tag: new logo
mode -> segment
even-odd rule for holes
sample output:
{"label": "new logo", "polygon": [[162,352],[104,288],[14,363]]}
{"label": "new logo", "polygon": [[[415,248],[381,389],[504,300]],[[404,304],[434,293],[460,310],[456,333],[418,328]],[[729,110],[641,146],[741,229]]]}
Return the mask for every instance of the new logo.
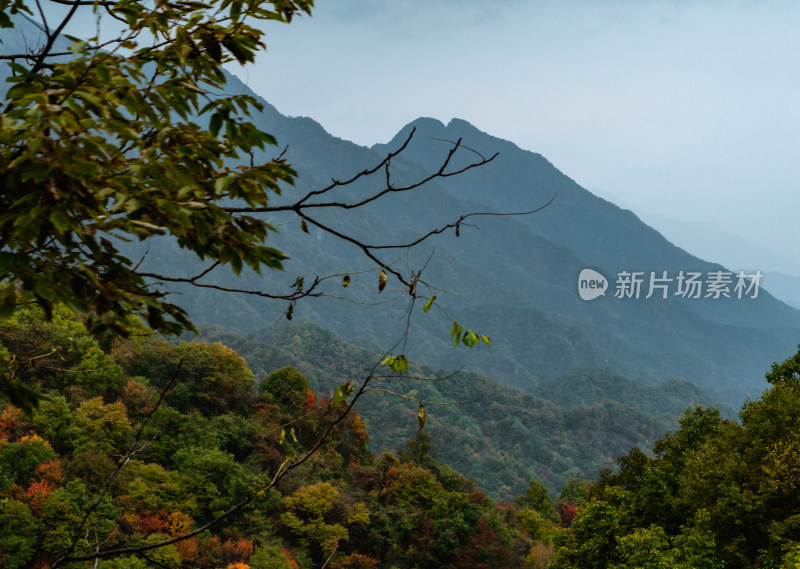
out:
{"label": "new logo", "polygon": [[608,281],[602,274],[592,269],[582,269],[579,275],[578,282],[578,291],[582,300],[586,301],[594,299],[605,294],[608,287]]}

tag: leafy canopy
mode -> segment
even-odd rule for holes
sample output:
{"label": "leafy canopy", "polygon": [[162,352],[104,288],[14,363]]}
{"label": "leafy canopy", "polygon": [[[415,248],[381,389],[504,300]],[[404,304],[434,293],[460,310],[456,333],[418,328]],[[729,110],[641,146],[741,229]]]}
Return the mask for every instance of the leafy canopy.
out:
{"label": "leafy canopy", "polygon": [[[250,63],[263,45],[263,32],[255,24],[266,21],[289,22],[295,14],[311,12],[312,0],[224,0],[163,2],[58,0],[70,10],[54,29],[48,26],[43,9],[34,14],[44,19],[44,42],[25,53],[5,54],[13,74],[6,99],[0,105],[0,318],[9,316],[17,304],[36,302],[49,313],[58,302],[88,316],[92,332],[125,332],[124,319],[135,313],[159,332],[174,333],[193,328],[183,309],[165,300],[164,293],[146,282],[134,263],[119,252],[118,240],[143,240],[156,235],[173,235],[180,246],[215,265],[230,265],[237,274],[245,267],[279,269],[286,255],[266,245],[270,224],[254,216],[227,212],[221,204],[234,200],[253,209],[267,204],[270,193],[280,193],[280,182],[291,184],[295,173],[281,157],[260,162],[253,157],[277,141],[246,121],[250,111],[261,107],[251,96],[224,94],[226,79],[221,66],[226,62]],[[58,35],[72,18],[91,9],[96,17],[123,23],[119,35],[109,40],[70,38],[69,52],[59,51]],[[0,0],[0,27],[8,28],[21,21],[19,13],[33,15],[34,5],[21,0]]]}

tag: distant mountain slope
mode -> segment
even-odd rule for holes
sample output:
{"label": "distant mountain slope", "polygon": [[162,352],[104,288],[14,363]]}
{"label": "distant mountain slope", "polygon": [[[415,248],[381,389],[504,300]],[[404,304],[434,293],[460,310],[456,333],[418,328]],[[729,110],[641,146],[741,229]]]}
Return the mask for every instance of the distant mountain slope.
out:
{"label": "distant mountain slope", "polygon": [[764,276],[765,288],[791,306],[800,309],[800,276],[789,275],[775,271],[770,272],[766,272]]}
{"label": "distant mountain slope", "polygon": [[[445,299],[465,320],[484,324],[501,349],[489,355],[455,355],[428,320],[419,320],[414,354],[428,364],[452,367],[460,362],[486,372],[504,383],[521,385],[570,370],[590,358],[588,365],[659,381],[675,375],[718,392],[723,399],[737,405],[745,396],[760,393],[762,385],[758,380],[770,363],[791,352],[800,334],[800,314],[762,291],[758,300],[621,300],[607,297],[587,304],[576,295],[577,273],[586,266],[600,268],[611,280],[619,270],[661,271],[696,270],[705,273],[723,268],[696,258],[674,246],[632,214],[590,194],[554,168],[544,158],[477,130],[466,122],[455,120],[446,126],[432,119],[421,119],[404,128],[389,145],[378,145],[368,150],[330,136],[311,119],[282,117],[269,106],[261,126],[289,145],[289,157],[297,166],[306,185],[332,178],[356,171],[398,146],[414,126],[418,132],[406,151],[392,163],[397,179],[410,179],[437,168],[449,145],[441,141],[462,138],[465,145],[485,155],[501,152],[493,163],[452,178],[441,180],[421,194],[398,196],[372,209],[376,218],[359,220],[361,227],[345,226],[354,232],[369,227],[387,240],[418,233],[468,211],[524,211],[543,204],[557,191],[556,201],[542,212],[523,218],[477,218],[478,230],[463,230],[459,240],[450,235],[438,239],[428,278],[444,288],[472,294]],[[384,322],[400,311],[376,311],[318,303],[310,305],[304,315],[348,338],[370,337],[374,341],[391,341]],[[592,347],[578,350],[598,357],[571,359],[568,341],[537,358],[529,358],[524,365],[513,364],[542,344],[540,319],[521,316],[531,310],[569,327]],[[459,160],[475,158],[467,151]]]}
{"label": "distant mountain slope", "polygon": [[800,275],[800,263],[785,257],[765,246],[745,238],[730,233],[722,221],[715,223],[688,222],[656,214],[646,214],[641,217],[647,223],[659,231],[668,239],[677,245],[706,259],[714,259],[731,268],[745,267],[760,270],[764,272],[781,272],[792,275]]}
{"label": "distant mountain slope", "polygon": [[[492,163],[412,192],[386,196],[354,216],[334,210],[319,217],[344,233],[387,244],[412,239],[472,211],[525,211],[541,205],[557,193],[554,204],[528,217],[476,217],[456,235],[441,235],[408,255],[397,253],[395,266],[406,272],[420,268],[432,254],[424,279],[454,295],[439,293],[439,299],[454,318],[492,337],[495,348],[475,353],[452,349],[449,318],[433,311],[413,320],[408,355],[436,369],[464,367],[486,373],[501,383],[528,388],[580,366],[601,369],[657,384],[675,376],[715,392],[720,399],[736,406],[747,396],[756,396],[764,389],[763,370],[792,352],[800,339],[800,314],[763,291],[757,300],[615,299],[611,293],[587,303],[576,294],[579,270],[589,266],[603,272],[613,286],[618,271],[713,271],[723,268],[696,258],[673,245],[633,215],[583,189],[539,155],[482,132],[461,119],[446,124],[422,118],[402,129],[390,144],[365,148],[331,135],[312,119],[287,117],[265,102],[263,112],[253,114],[252,123],[276,136],[281,146],[253,158],[268,159],[287,146],[286,155],[301,175],[297,188],[287,188],[280,202],[377,164],[389,149],[396,149],[414,126],[418,131],[406,151],[391,162],[392,181],[405,184],[439,167],[453,141],[461,138],[466,148],[455,156],[451,169],[476,156],[501,153]],[[320,275],[371,268],[356,248],[311,228],[310,234],[301,232],[295,216],[272,216],[280,232],[269,243],[292,256],[284,273],[242,276],[235,287],[274,290],[289,287],[299,274]],[[327,298],[298,304],[294,317],[319,323],[349,341],[364,339],[385,349],[395,343],[403,328],[406,295],[395,302],[375,307]],[[250,333],[282,319],[287,303],[176,286],[171,288],[194,319]],[[149,244],[127,245],[127,253],[147,271],[194,275],[202,265],[187,256],[169,239],[153,239]],[[357,276],[345,292],[339,285],[328,291],[362,302],[375,287],[375,275]],[[363,195],[376,187],[368,179],[338,191],[339,197]],[[211,272],[207,282],[230,285],[235,277],[223,270]],[[233,76],[226,90],[232,93],[251,91]],[[0,53],[15,46],[10,43],[0,46]]]}
{"label": "distant mountain slope", "polygon": [[[459,402],[455,405],[427,405],[428,420],[424,429],[431,434],[440,460],[477,480],[479,486],[497,496],[509,498],[526,490],[530,478],[538,478],[557,491],[569,477],[594,478],[598,470],[635,445],[646,449],[660,436],[677,426],[676,419],[692,403],[709,404],[709,396],[690,386],[671,381],[657,389],[620,376],[585,370],[546,384],[534,396],[502,385],[480,374],[465,371],[437,382],[394,379],[378,380],[373,386],[434,402]],[[287,364],[296,367],[319,393],[330,397],[338,386],[349,380],[358,381],[367,375],[379,354],[343,341],[330,332],[309,323],[295,323],[245,337],[214,328],[202,330],[203,341],[221,341],[244,357],[258,379]],[[368,424],[373,452],[397,449],[417,431],[417,402],[375,391],[363,399],[356,408]],[[412,370],[447,378],[451,373],[421,368],[412,362]],[[624,391],[619,402],[613,400],[615,384]],[[572,399],[559,385],[574,391],[578,399]]]}
{"label": "distant mountain slope", "polygon": [[[539,384],[534,388],[533,393],[558,405],[565,406],[589,405],[611,401],[644,413],[656,415],[666,413],[677,417],[685,411],[687,407],[696,404],[707,406],[715,404],[704,392],[688,382],[675,379],[666,381],[658,386],[645,385],[616,374],[592,369],[577,369],[565,375],[553,378]],[[724,416],[734,417],[736,412],[733,408],[723,406],[721,410]]]}

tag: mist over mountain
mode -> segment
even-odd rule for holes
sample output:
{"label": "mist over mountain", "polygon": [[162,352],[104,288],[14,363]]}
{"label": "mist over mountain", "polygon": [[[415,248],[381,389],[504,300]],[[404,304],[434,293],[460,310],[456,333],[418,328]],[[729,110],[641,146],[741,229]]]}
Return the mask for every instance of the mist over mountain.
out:
{"label": "mist over mountain", "polygon": [[[679,271],[713,272],[725,267],[698,259],[670,242],[631,213],[589,193],[539,155],[483,132],[457,118],[446,125],[432,119],[418,119],[401,130],[389,143],[365,148],[331,135],[310,117],[285,117],[265,101],[264,111],[253,116],[256,126],[275,135],[299,174],[297,188],[287,188],[284,200],[377,165],[389,150],[396,150],[416,127],[407,149],[390,163],[393,183],[415,182],[440,167],[454,141],[461,139],[465,148],[455,155],[448,168],[457,169],[477,157],[500,153],[491,163],[411,192],[386,196],[364,208],[357,218],[336,211],[323,213],[319,219],[341,231],[374,242],[393,243],[411,240],[470,212],[524,212],[544,205],[555,195],[553,203],[535,215],[509,217],[477,217],[456,236],[452,233],[438,236],[405,256],[398,255],[396,265],[408,273],[429,261],[424,280],[454,294],[440,294],[440,300],[459,321],[492,337],[493,349],[474,353],[453,349],[449,334],[451,320],[431,313],[414,319],[407,351],[421,363],[436,368],[467,368],[482,372],[502,383],[526,389],[576,368],[596,368],[655,384],[671,378],[681,378],[715,394],[720,401],[737,406],[748,396],[756,396],[764,389],[763,370],[792,351],[800,335],[800,314],[762,290],[758,298],[685,299],[670,294],[668,298],[614,298],[612,286],[619,271],[667,272],[674,278]],[[268,288],[289,287],[298,275],[323,275],[371,268],[356,248],[313,229],[307,234],[300,231],[296,218],[273,216],[279,231],[271,244],[291,255],[284,274],[244,275],[236,286]],[[406,305],[402,300],[377,307],[324,298],[298,304],[294,319],[312,321],[349,340],[389,348],[400,338]],[[251,297],[174,287],[178,300],[195,319],[249,334],[282,319],[286,305]],[[167,241],[153,242],[142,266],[154,272],[179,268],[186,276],[202,267]],[[577,295],[578,273],[587,266],[599,270],[610,282],[608,294],[588,303]],[[374,276],[355,277],[347,295],[364,300],[375,287]],[[343,196],[367,195],[380,181],[366,179],[343,189]],[[246,85],[231,77],[228,90],[248,92]],[[211,274],[209,282],[230,283],[232,275]]]}
{"label": "mist over mountain", "polygon": [[[378,164],[389,151],[397,150],[416,128],[408,147],[391,161],[390,173],[393,184],[412,183],[439,169],[456,140],[463,145],[447,167],[451,173],[473,160],[499,153],[490,163],[455,176],[437,179],[412,192],[387,195],[360,210],[357,217],[335,210],[319,214],[319,220],[343,232],[376,244],[410,241],[469,212],[522,213],[552,203],[541,211],[527,216],[477,216],[461,227],[458,238],[453,232],[439,235],[409,253],[398,253],[393,266],[407,274],[426,265],[424,280],[441,289],[438,300],[456,320],[491,337],[493,349],[477,351],[454,350],[448,333],[453,320],[435,311],[413,318],[407,351],[411,357],[435,369],[464,367],[482,372],[504,384],[525,389],[578,368],[595,368],[654,385],[675,377],[690,382],[735,406],[764,390],[763,371],[792,352],[800,337],[800,312],[780,302],[763,289],[757,298],[681,298],[674,294],[679,271],[708,274],[725,268],[698,258],[676,246],[630,212],[588,192],[538,154],[481,131],[459,118],[446,124],[422,117],[403,128],[387,143],[367,148],[331,135],[310,117],[286,117],[265,101],[263,112],[253,114],[252,123],[275,136],[281,145],[253,158],[266,160],[282,151],[300,174],[295,188],[286,188],[278,203]],[[245,274],[236,280],[236,287],[272,290],[290,287],[298,275],[323,275],[374,268],[355,247],[313,228],[304,234],[296,217],[275,215],[271,218],[279,232],[269,244],[291,255],[283,273]],[[388,349],[401,337],[407,304],[401,294],[395,302],[374,306],[327,298],[301,302],[295,308],[294,319],[311,321],[350,341]],[[175,299],[197,320],[249,334],[273,326],[283,318],[287,303],[174,285]],[[126,251],[144,270],[189,276],[204,267],[167,239],[154,239],[148,244],[130,244]],[[657,294],[647,300],[647,279],[639,298],[615,298],[614,285],[621,271],[662,274],[666,270],[672,287],[666,299]],[[609,281],[606,294],[587,303],[578,296],[578,274],[586,267],[600,272]],[[377,285],[375,274],[356,275],[346,291],[338,287],[328,292],[365,302]],[[367,195],[384,181],[366,178],[333,192],[332,199]],[[219,269],[208,276],[206,282],[230,285],[235,276]],[[232,76],[226,91],[253,94],[243,82]],[[19,48],[12,37],[4,38],[3,53]],[[38,31],[32,28],[19,36],[23,42]]]}
{"label": "mist over mountain", "polygon": [[[391,162],[391,178],[398,184],[420,179],[440,167],[454,141],[461,139],[464,146],[447,167],[455,170],[478,157],[500,153],[491,163],[456,176],[437,180],[413,192],[391,195],[368,206],[357,219],[333,211],[322,218],[342,231],[376,242],[396,242],[412,239],[470,212],[523,212],[542,206],[555,196],[553,204],[529,216],[472,218],[473,227],[464,226],[458,238],[452,233],[439,236],[397,262],[406,271],[421,267],[429,259],[425,280],[456,295],[442,295],[442,300],[456,319],[491,336],[495,347],[475,354],[453,349],[448,333],[450,321],[430,315],[414,319],[408,352],[422,363],[437,368],[465,367],[480,371],[505,384],[525,388],[578,367],[598,368],[655,384],[671,378],[682,378],[716,394],[719,400],[734,405],[763,391],[763,370],[792,351],[800,335],[800,313],[761,290],[758,298],[685,299],[670,293],[667,298],[618,298],[612,294],[616,276],[620,271],[666,272],[674,279],[680,271],[714,272],[725,267],[704,261],[675,246],[631,213],[586,191],[541,156],[476,129],[466,121],[455,119],[446,125],[433,119],[418,119],[401,130],[390,142],[366,148],[332,136],[310,117],[285,117],[265,101],[264,111],[252,118],[257,127],[274,134],[299,173],[298,187],[286,193],[295,196],[377,164],[389,151],[396,150],[416,128],[408,148]],[[366,269],[355,248],[312,229],[308,236],[288,219],[275,217],[280,229],[272,244],[291,255],[285,275],[245,276],[241,286],[289,286],[297,274],[323,274]],[[398,302],[375,308],[326,298],[298,304],[294,318],[312,321],[351,341],[365,340],[388,349],[399,336],[406,304]],[[247,333],[271,325],[284,314],[285,306],[253,298],[183,290],[180,301],[196,319]],[[577,295],[578,274],[586,266],[599,270],[610,282],[608,294],[588,303]],[[154,270],[182,263],[178,252],[167,244],[152,251],[145,261]],[[350,195],[363,195],[376,187],[368,179],[345,189]],[[376,287],[369,276],[354,279],[352,295]],[[247,87],[232,77],[229,90],[247,92]]]}
{"label": "mist over mountain", "polygon": [[730,228],[713,222],[705,223],[684,221],[657,214],[643,214],[642,219],[660,232],[673,243],[705,259],[714,259],[728,267],[758,269],[764,272],[779,272],[789,275],[800,276],[800,264],[777,253],[753,239],[758,236],[753,235],[749,238],[734,234]]}

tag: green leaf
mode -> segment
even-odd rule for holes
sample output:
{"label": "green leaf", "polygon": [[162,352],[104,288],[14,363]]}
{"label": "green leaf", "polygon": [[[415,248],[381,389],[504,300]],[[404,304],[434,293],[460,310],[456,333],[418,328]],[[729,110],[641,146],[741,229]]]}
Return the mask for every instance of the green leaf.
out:
{"label": "green leaf", "polygon": [[428,300],[424,306],[423,311],[424,313],[428,312],[436,298],[436,294]]}
{"label": "green leaf", "polygon": [[344,402],[345,402],[347,397],[352,394],[353,390],[353,385],[349,382],[340,385],[337,389],[331,402],[331,406],[335,407]]}
{"label": "green leaf", "polygon": [[382,360],[381,365],[387,366],[391,369],[396,372],[402,373],[408,371],[408,361],[406,355],[391,355]]}
{"label": "green leaf", "polygon": [[220,113],[215,113],[211,115],[209,122],[209,130],[212,136],[216,137],[219,133],[221,129],[223,120]]}
{"label": "green leaf", "polygon": [[471,348],[480,341],[479,340],[478,337],[473,330],[467,328],[464,332],[462,339],[462,343],[468,347]]}
{"label": "green leaf", "polygon": [[222,49],[220,44],[215,37],[213,33],[205,33],[200,39],[200,40],[208,55],[212,60],[218,63],[222,61]]}
{"label": "green leaf", "polygon": [[62,232],[67,231],[70,226],[69,221],[65,215],[60,211],[54,211],[50,216],[50,220],[56,228],[58,230]]}
{"label": "green leaf", "polygon": [[215,190],[218,192],[224,192],[230,184],[234,181],[236,177],[232,175],[219,178],[215,181]]}
{"label": "green leaf", "polygon": [[0,320],[10,317],[13,313],[15,309],[16,305],[16,295],[12,292],[9,294],[7,294],[0,304]]}
{"label": "green leaf", "polygon": [[458,345],[461,340],[461,333],[463,329],[463,327],[459,325],[457,325],[457,329],[455,330],[454,339],[454,348],[458,346]]}
{"label": "green leaf", "polygon": [[386,286],[388,278],[387,274],[385,270],[381,269],[379,274],[379,278],[378,291],[379,293],[383,291]]}

